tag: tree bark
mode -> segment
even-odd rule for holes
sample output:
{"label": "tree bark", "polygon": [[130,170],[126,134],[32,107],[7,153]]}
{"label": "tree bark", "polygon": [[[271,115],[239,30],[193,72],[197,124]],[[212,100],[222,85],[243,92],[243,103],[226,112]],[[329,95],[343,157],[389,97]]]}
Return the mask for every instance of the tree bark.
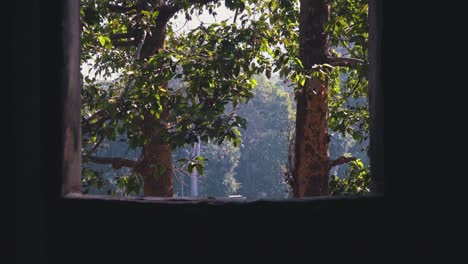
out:
{"label": "tree bark", "polygon": [[[194,197],[198,197],[198,182],[199,176],[198,172],[196,168],[193,168],[193,170],[191,176],[191,196]],[[200,143],[201,145],[200,137],[198,137],[198,142],[194,144],[194,146],[191,157],[199,157],[200,155]]]}
{"label": "tree bark", "polygon": [[[144,196],[173,197],[173,171],[172,150],[170,145],[166,140],[162,139],[162,135],[167,134],[167,129],[165,125],[169,112],[166,105],[163,105],[163,112],[158,119],[148,113],[145,118],[143,126],[143,133],[149,140],[148,144],[143,147],[142,158],[136,171],[144,178]],[[145,39],[140,55],[140,59],[145,59],[155,54],[161,50],[165,49],[166,29],[167,23],[174,13],[171,11],[161,11],[156,21],[156,26],[152,31],[151,36]],[[162,86],[168,86],[166,81]]]}
{"label": "tree bark", "polygon": [[[329,175],[332,162],[329,157],[329,152],[328,145],[330,138],[327,130],[328,126],[328,85],[327,80],[321,80],[317,78],[308,79],[297,95],[296,133],[295,142],[295,162],[293,172],[293,196],[298,197],[328,195]],[[329,4],[323,0],[300,0],[300,38],[299,55],[303,65],[306,70],[311,70],[313,65],[318,64],[323,64],[329,56],[329,39],[328,35],[325,31],[325,25],[329,18]]]}
{"label": "tree bark", "polygon": [[144,195],[146,196],[173,197],[173,172],[172,151],[170,145],[164,142],[159,142],[159,139],[155,139],[143,148],[143,158],[139,166],[138,173],[144,177]]}

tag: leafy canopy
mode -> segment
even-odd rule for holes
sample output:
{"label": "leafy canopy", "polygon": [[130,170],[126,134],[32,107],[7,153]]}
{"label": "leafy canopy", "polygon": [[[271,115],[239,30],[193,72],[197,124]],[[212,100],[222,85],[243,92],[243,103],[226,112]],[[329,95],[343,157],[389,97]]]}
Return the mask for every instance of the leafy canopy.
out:
{"label": "leafy canopy", "polygon": [[[158,135],[162,141],[170,143],[174,148],[196,142],[199,135],[201,140],[221,143],[226,139],[238,146],[241,142],[240,128],[246,128],[246,121],[232,110],[251,99],[256,82],[253,76],[258,73],[269,77],[276,72],[283,78],[293,82],[298,89],[305,81],[315,75],[329,80],[330,130],[353,136],[359,143],[367,138],[368,122],[367,97],[368,38],[367,0],[339,0],[331,2],[331,20],[326,29],[330,33],[332,56],[352,58],[361,62],[350,67],[332,67],[327,64],[314,66],[313,70],[304,68],[299,58],[299,0],[225,0],[181,0],[153,1],[137,0],[123,1],[81,0],[81,29],[83,77],[82,103],[83,153],[85,157],[95,151],[104,140],[113,141],[123,134],[123,140],[133,149],[143,146],[149,142],[145,132],[145,122],[152,118],[160,121],[156,125],[161,127]],[[217,17],[216,9],[222,5],[234,13],[233,17],[209,24],[203,23],[188,32],[175,31],[170,19],[167,24],[158,24],[166,11],[156,6],[157,1],[175,9],[172,19],[180,17],[190,20],[204,12]],[[166,29],[165,47],[146,56],[141,51],[146,47],[140,45],[158,26]]]}
{"label": "leafy canopy", "polygon": [[[126,5],[114,2],[83,0],[81,9],[82,21],[82,63],[87,64],[90,71],[83,76],[83,116],[82,125],[85,138],[85,150],[90,148],[104,139],[113,140],[120,134],[125,134],[131,148],[143,146],[148,143],[143,124],[150,118],[161,120],[159,125],[164,128],[159,135],[164,142],[169,142],[175,147],[188,143],[196,142],[198,134],[203,141],[213,140],[219,143],[226,139],[233,141],[236,146],[241,142],[239,128],[245,127],[245,120],[233,112],[226,114],[225,109],[230,105],[235,108],[238,104],[247,102],[253,95],[252,90],[256,84],[253,75],[269,69],[270,62],[265,53],[269,51],[269,39],[265,32],[272,32],[272,26],[264,20],[265,14],[261,14],[263,4],[257,1],[224,1],[225,7],[235,10],[237,22],[226,20],[208,25],[203,24],[188,33],[175,34],[170,23],[165,26],[167,32],[165,48],[149,56],[141,58],[141,51],[136,44],[158,26],[157,21],[162,11],[136,7],[127,13],[112,12],[118,7],[137,6],[145,1],[125,1]],[[174,16],[184,16],[189,20],[194,13],[208,11],[215,17],[214,7],[221,5],[220,1],[166,1],[179,8]],[[189,4],[196,2],[207,2],[207,4]],[[261,6],[254,9],[249,6]]]}

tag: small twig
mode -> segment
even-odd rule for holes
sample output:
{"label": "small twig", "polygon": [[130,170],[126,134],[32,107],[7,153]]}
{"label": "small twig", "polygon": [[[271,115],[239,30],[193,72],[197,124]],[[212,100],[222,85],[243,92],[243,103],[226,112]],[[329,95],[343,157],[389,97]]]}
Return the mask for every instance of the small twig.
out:
{"label": "small twig", "polygon": [[88,153],[89,153],[87,156],[94,152],[102,143],[104,139],[104,137],[101,137],[100,139],[93,147]]}
{"label": "small twig", "polygon": [[233,24],[236,24],[237,17],[238,15],[238,10],[240,9],[236,9],[235,15],[233,20]]}
{"label": "small twig", "polygon": [[328,57],[327,59],[326,57],[326,62],[332,66],[336,66],[353,67],[358,65],[359,64],[363,64],[364,62],[363,60],[355,58],[337,57]]}
{"label": "small twig", "polygon": [[183,26],[178,29],[174,31],[173,32],[175,33],[179,31],[184,28],[187,24],[188,20],[185,20],[185,22]]}

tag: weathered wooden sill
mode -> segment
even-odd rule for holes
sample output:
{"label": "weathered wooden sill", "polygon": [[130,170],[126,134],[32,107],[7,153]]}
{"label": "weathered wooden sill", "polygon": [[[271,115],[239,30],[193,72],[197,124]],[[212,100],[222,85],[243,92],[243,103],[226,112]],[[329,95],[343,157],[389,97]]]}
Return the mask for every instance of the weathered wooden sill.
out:
{"label": "weathered wooden sill", "polygon": [[316,197],[298,198],[276,199],[267,198],[255,199],[219,197],[202,198],[182,197],[174,197],[170,198],[156,197],[134,197],[126,196],[104,195],[93,195],[77,193],[70,193],[63,196],[66,199],[88,200],[105,201],[119,201],[141,203],[172,204],[209,204],[213,205],[234,204],[245,204],[268,203],[277,203],[281,204],[290,203],[294,204],[303,203],[318,203],[342,201],[360,201],[379,200],[383,200],[383,195],[379,194],[374,194],[355,196],[348,195],[346,196],[324,196]]}

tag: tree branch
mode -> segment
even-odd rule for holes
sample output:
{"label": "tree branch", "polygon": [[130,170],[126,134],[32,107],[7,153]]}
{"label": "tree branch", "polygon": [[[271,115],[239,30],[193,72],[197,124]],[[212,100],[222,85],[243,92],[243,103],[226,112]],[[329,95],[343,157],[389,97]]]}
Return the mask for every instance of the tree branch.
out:
{"label": "tree branch", "polygon": [[123,167],[135,168],[138,164],[138,162],[136,161],[121,158],[105,157],[89,156],[85,158],[93,163],[100,164],[111,164],[113,169],[120,169]]}
{"label": "tree branch", "polygon": [[348,52],[351,56],[354,56],[355,55],[350,48],[346,45],[345,40],[340,37],[338,37],[338,38],[342,45]]}
{"label": "tree branch", "polygon": [[138,45],[138,41],[136,40],[132,40],[130,41],[112,41],[112,45],[116,47],[133,46],[134,46]]}
{"label": "tree branch", "polygon": [[330,167],[332,167],[348,163],[357,159],[356,157],[348,157],[342,156],[332,161]]}
{"label": "tree branch", "polygon": [[127,33],[119,33],[111,35],[110,38],[111,40],[128,39],[135,39],[137,36],[138,35],[134,32],[131,32]]}
{"label": "tree branch", "polygon": [[117,13],[127,13],[128,11],[135,10],[136,8],[136,6],[120,6],[111,4],[107,4],[109,11]]}
{"label": "tree branch", "polygon": [[325,62],[333,66],[353,67],[354,67],[360,64],[363,64],[364,62],[363,60],[355,58],[336,57],[328,57]]}
{"label": "tree branch", "polygon": [[[85,132],[93,128],[94,127],[102,127],[103,123],[112,118],[108,112],[104,110],[101,110],[95,113],[91,116],[87,118],[82,117],[82,131]],[[98,120],[94,123],[92,123],[92,119],[93,120],[96,119]]]}
{"label": "tree branch", "polygon": [[[197,4],[207,4],[211,2],[219,2],[219,0],[191,0],[187,1],[189,6]],[[174,6],[176,6],[179,4],[175,3]],[[172,2],[176,2],[178,1],[174,1]]]}
{"label": "tree branch", "polygon": [[104,140],[104,137],[101,137],[99,140],[92,148],[88,153],[90,154],[96,151],[99,146],[101,145]]}
{"label": "tree branch", "polygon": [[[188,6],[193,6],[191,5],[199,4],[204,5],[212,2],[216,3],[220,1],[218,0],[189,0],[188,2]],[[170,8],[174,13],[184,8],[183,7],[183,6],[178,3],[174,3],[174,4],[170,6]],[[170,1],[173,2],[179,2],[177,1]]]}
{"label": "tree branch", "polygon": [[238,14],[239,9],[236,8],[235,15],[233,20],[233,24],[236,24],[236,22]]}
{"label": "tree branch", "polygon": [[94,129],[101,128],[106,121],[110,119],[111,118],[101,118],[103,119],[99,119],[96,123],[91,123],[86,120],[86,123],[83,123],[82,121],[82,128],[83,134],[87,134],[86,133],[94,128]]}

